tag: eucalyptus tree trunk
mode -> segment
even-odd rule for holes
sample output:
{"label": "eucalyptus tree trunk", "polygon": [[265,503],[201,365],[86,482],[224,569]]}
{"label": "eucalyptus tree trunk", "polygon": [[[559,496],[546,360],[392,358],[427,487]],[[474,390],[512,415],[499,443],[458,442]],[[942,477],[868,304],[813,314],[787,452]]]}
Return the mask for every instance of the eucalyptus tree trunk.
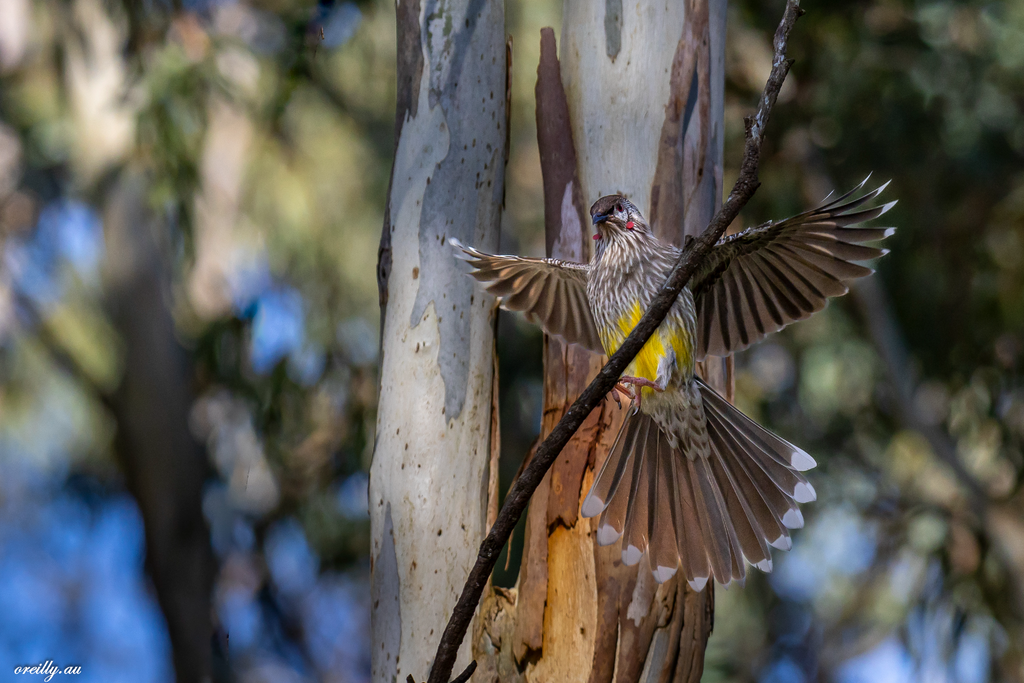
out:
{"label": "eucalyptus tree trunk", "polygon": [[[497,250],[507,147],[507,64],[502,0],[400,0],[397,5],[398,82],[395,156],[382,236],[378,274],[382,312],[382,368],[375,451],[370,475],[372,631],[372,679],[380,683],[426,678],[439,638],[490,523],[497,480],[494,372],[495,303],[461,269],[447,240],[453,237],[491,252]],[[460,652],[457,668],[469,664],[469,645]]]}
{"label": "eucalyptus tree trunk", "polygon": [[210,471],[206,453],[189,430],[189,413],[193,400],[187,354],[178,342],[173,319],[166,300],[169,278],[168,266],[154,235],[157,219],[149,212],[144,175],[136,169],[128,167],[120,171],[107,202],[104,220],[107,255],[104,274],[107,308],[124,347],[124,372],[119,386],[105,399],[117,423],[115,447],[128,487],[138,504],[144,523],[146,546],[146,566],[167,623],[177,681],[203,683],[212,680],[211,644],[213,631],[211,597],[216,568],[202,506],[202,492]]}
{"label": "eucalyptus tree trunk", "polygon": [[[706,227],[722,200],[725,0],[623,6],[620,0],[565,0],[561,66],[557,60],[553,31],[543,30],[537,90],[538,135],[544,181],[547,254],[569,260],[588,261],[592,243],[587,206],[603,194],[622,193],[643,209],[660,238],[680,244]],[[579,506],[615,437],[625,412],[609,400],[592,414],[561,455],[531,501],[519,581],[512,591],[496,590],[484,599],[484,616],[475,636],[475,651],[482,664],[474,681],[575,681],[595,683],[646,681],[698,681],[703,670],[704,649],[713,623],[713,582],[700,593],[692,591],[680,574],[664,584],[656,585],[645,560],[635,568],[622,565],[620,546],[598,547],[593,522],[579,517]],[[547,434],[606,360],[550,337],[545,342],[545,391],[542,437]],[[732,397],[731,362],[710,361],[698,369],[725,396]]]}

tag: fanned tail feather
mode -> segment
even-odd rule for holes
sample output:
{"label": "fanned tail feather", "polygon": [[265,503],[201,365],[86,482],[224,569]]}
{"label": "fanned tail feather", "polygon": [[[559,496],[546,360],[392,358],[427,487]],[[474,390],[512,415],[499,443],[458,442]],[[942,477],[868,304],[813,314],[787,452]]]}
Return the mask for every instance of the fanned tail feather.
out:
{"label": "fanned tail feather", "polygon": [[[747,562],[768,573],[773,568],[770,547],[787,550],[791,547],[789,529],[802,527],[804,521],[797,504],[815,500],[814,490],[801,472],[816,465],[811,456],[750,420],[698,378],[687,389],[697,400],[686,410],[697,411],[682,423],[691,425],[687,433],[671,438],[650,415],[636,411],[627,418],[580,511],[585,518],[600,515],[597,531],[597,543],[605,546],[622,539],[623,563],[633,566],[648,552],[654,578],[661,584],[680,570],[694,590],[702,590],[711,576],[723,583],[745,579]],[[707,440],[692,433],[694,424],[706,426]]]}

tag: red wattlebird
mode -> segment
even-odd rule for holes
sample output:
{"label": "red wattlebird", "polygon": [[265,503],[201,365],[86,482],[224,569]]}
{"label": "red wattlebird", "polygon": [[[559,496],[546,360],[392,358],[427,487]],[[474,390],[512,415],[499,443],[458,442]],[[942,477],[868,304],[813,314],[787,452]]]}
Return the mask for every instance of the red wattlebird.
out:
{"label": "red wattlebird", "polygon": [[[580,511],[585,518],[600,515],[596,538],[602,546],[622,540],[623,561],[632,566],[647,552],[656,581],[664,582],[681,567],[692,588],[702,590],[710,576],[723,583],[745,578],[747,562],[767,572],[772,568],[770,547],[790,549],[789,530],[804,526],[798,504],[815,500],[815,491],[802,473],[816,464],[808,454],[750,420],[695,375],[695,362],[709,356],[727,356],[824,307],[828,298],[847,293],[847,282],[874,272],[856,263],[884,255],[887,250],[862,244],[891,236],[893,228],[851,227],[885,214],[896,202],[864,209],[860,207],[879,196],[885,185],[852,200],[867,180],[854,190],[795,217],[758,226],[720,240],[705,259],[663,322],[620,378],[635,402]],[[636,206],[620,195],[599,198],[591,209],[598,247],[590,264],[486,254],[453,242],[473,268],[472,274],[510,310],[523,311],[548,332],[601,353],[614,354],[640,319],[681,253],[677,247],[658,241]]]}

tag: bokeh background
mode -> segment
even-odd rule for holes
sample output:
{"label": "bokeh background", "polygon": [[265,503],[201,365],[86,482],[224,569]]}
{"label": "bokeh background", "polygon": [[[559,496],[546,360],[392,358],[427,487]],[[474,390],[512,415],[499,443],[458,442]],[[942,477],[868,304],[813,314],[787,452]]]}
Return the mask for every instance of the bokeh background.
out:
{"label": "bokeh background", "polygon": [[[115,284],[126,256],[115,223],[121,203],[142,205],[149,241],[165,276],[156,305],[139,297],[137,315],[168,316],[167,341],[183,352],[190,433],[205,461],[201,502],[214,557],[215,671],[220,681],[369,681],[369,627],[367,475],[374,433],[379,319],[374,266],[394,142],[395,9],[388,0],[152,0],[0,0],[0,668],[46,661],[82,665],[82,681],[168,681],[174,678],[167,626],[146,570],[142,517],[126,480],[116,390],[134,360]],[[872,280],[810,319],[737,356],[737,401],[745,411],[815,455],[818,502],[805,508],[807,525],[768,577],[755,572],[743,587],[720,590],[704,680],[780,682],[1024,681],[1024,110],[1024,1],[835,0],[810,3],[790,42],[795,64],[770,127],[759,191],[735,227],[792,214],[872,173],[900,203],[883,220],[898,228]],[[502,248],[536,256],[543,251],[543,208],[533,98],[541,26],[561,27],[558,0],[508,0],[506,29],[514,38],[511,149]],[[770,67],[770,36],[783,7],[780,0],[730,2],[727,55],[726,186],[737,173],[744,125]],[[506,487],[538,431],[541,400],[540,333],[519,318],[501,314],[502,487]],[[497,583],[514,583],[519,536]]]}

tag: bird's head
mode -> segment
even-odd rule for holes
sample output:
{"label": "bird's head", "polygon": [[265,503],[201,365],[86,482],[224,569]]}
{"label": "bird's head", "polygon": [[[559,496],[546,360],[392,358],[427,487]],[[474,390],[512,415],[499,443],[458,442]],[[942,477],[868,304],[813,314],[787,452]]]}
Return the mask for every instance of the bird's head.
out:
{"label": "bird's head", "polygon": [[639,210],[627,199],[620,195],[610,195],[599,198],[592,206],[590,210],[593,224],[597,227],[597,232],[594,237],[595,241],[608,238],[612,239],[632,234],[649,234],[649,228]]}

